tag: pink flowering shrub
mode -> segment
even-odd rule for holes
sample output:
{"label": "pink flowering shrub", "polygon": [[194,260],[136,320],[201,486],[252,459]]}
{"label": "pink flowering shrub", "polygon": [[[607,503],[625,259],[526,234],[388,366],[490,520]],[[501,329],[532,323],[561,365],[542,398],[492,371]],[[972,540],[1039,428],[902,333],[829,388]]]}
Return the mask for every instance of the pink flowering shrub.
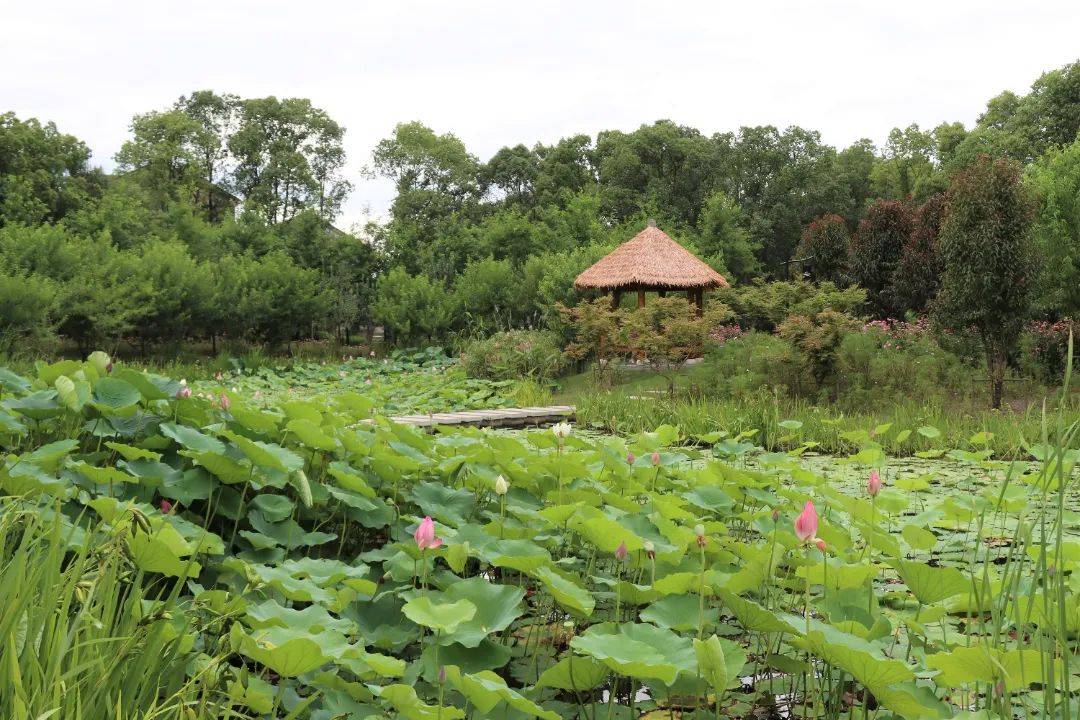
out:
{"label": "pink flowering shrub", "polygon": [[[1019,363],[1026,374],[1030,374],[1047,384],[1053,385],[1061,382],[1066,370],[1069,334],[1071,328],[1074,334],[1074,347],[1080,343],[1075,335],[1080,329],[1080,324],[1069,318],[1064,318],[1055,322],[1037,321],[1028,324],[1022,335]],[[1077,364],[1074,358],[1074,369]]]}

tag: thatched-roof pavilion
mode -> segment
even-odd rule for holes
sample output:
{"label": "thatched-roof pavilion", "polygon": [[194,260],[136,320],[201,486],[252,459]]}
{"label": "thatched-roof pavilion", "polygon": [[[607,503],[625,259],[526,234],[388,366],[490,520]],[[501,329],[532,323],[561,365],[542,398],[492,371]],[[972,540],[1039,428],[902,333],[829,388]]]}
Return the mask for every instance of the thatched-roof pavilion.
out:
{"label": "thatched-roof pavilion", "polygon": [[728,286],[726,279],[659,229],[652,219],[645,229],[580,274],[573,283],[577,290],[593,289],[613,293],[613,307],[618,305],[623,291],[638,291],[637,307],[645,306],[645,292],[652,291],[664,296],[667,291],[686,291],[688,300],[695,303],[700,315],[704,290]]}

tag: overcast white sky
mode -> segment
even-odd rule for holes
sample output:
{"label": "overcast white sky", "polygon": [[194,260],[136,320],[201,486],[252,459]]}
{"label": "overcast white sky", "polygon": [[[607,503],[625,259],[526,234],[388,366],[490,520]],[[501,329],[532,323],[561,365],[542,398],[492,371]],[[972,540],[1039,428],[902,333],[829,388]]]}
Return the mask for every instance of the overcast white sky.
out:
{"label": "overcast white sky", "polygon": [[233,0],[138,1],[0,0],[0,110],[52,120],[91,145],[95,162],[109,168],[133,114],[166,107],[180,95],[202,87],[249,96],[306,96],[347,128],[348,174],[357,186],[338,225],[346,227],[370,213],[384,215],[393,193],[387,181],[360,178],[374,145],[400,121],[420,120],[438,131],[455,133],[483,160],[505,144],[549,142],[570,134],[613,128],[628,130],[663,117],[712,133],[755,124],[798,125],[820,130],[825,141],[841,147],[863,136],[881,143],[891,128],[915,122],[931,127],[944,120],[972,123],[990,97],[1007,88],[1022,93],[1041,72],[1080,59],[1080,2],[993,0],[879,2],[850,0],[711,2],[602,1],[480,2]]}

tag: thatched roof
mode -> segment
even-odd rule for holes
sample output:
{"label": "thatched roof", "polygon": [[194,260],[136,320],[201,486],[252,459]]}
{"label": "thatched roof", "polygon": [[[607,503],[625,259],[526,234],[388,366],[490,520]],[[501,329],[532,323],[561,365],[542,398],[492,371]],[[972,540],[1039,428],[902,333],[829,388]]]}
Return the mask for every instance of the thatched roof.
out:
{"label": "thatched roof", "polygon": [[574,282],[575,289],[602,289],[607,290],[644,288],[667,289],[705,289],[728,286],[726,279],[675,241],[651,222],[648,227],[580,274]]}

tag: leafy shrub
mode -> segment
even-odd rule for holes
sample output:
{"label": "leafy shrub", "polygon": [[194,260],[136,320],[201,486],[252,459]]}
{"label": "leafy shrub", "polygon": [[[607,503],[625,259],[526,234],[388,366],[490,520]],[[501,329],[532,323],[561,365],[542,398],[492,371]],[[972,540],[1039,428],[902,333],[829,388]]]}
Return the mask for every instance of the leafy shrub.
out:
{"label": "leafy shrub", "polygon": [[549,331],[510,330],[498,333],[486,338],[473,340],[465,344],[461,351],[461,363],[469,377],[494,380],[510,380],[529,378],[539,381],[548,381],[560,376],[566,367],[566,357],[559,346],[558,335]]}
{"label": "leafy shrub", "polygon": [[798,280],[796,281],[764,283],[760,282],[717,290],[716,298],[731,308],[740,326],[746,329],[773,331],[786,319],[792,315],[813,315],[829,309],[842,313],[857,314],[866,302],[866,291],[858,287],[840,288],[832,282],[813,283]]}
{"label": "leafy shrub", "polygon": [[706,359],[707,390],[714,393],[739,397],[751,395],[764,387],[772,387],[784,394],[798,395],[808,382],[798,354],[790,341],[777,335],[758,331],[751,331],[713,347]]}
{"label": "leafy shrub", "polygon": [[905,201],[879,200],[870,205],[852,240],[850,261],[852,276],[859,285],[867,290],[875,312],[880,317],[896,317],[896,307],[890,291],[892,277],[914,227],[914,222],[910,206]]}
{"label": "leafy shrub", "polygon": [[454,300],[464,324],[468,330],[484,333],[519,328],[537,321],[527,286],[522,283],[520,272],[507,260],[487,259],[471,262],[458,276],[453,286]]}
{"label": "leafy shrub", "polygon": [[452,310],[445,287],[423,275],[410,275],[403,267],[395,267],[380,278],[377,285],[373,314],[376,320],[381,322],[395,335],[394,340],[404,345],[417,342],[424,338],[432,338],[449,328],[452,318]]}
{"label": "leafy shrub", "polygon": [[974,368],[966,365],[960,357],[944,349],[936,342],[925,321],[917,323],[889,323],[879,321],[868,324],[862,331],[846,333],[837,349],[835,365],[837,380],[845,403],[851,407],[870,410],[891,403],[917,398],[925,400],[939,397],[944,393],[961,394],[972,387]]}
{"label": "leafy shrub", "polygon": [[53,328],[55,305],[55,288],[49,281],[34,275],[25,276],[0,274],[0,352],[9,353],[26,345],[39,349],[42,342],[53,338]]}
{"label": "leafy shrub", "polygon": [[830,399],[835,399],[837,395],[835,379],[835,369],[838,349],[846,334],[857,328],[859,324],[858,319],[846,314],[829,308],[813,315],[792,315],[778,327],[778,334],[792,343],[802,357],[803,364],[809,371],[819,390],[827,388]]}
{"label": "leafy shrub", "polygon": [[1024,371],[1047,385],[1054,385],[1060,383],[1066,372],[1068,359],[1068,345],[1070,330],[1075,334],[1079,326],[1070,319],[1066,318],[1055,322],[1039,321],[1029,324],[1021,336],[1019,364]]}

